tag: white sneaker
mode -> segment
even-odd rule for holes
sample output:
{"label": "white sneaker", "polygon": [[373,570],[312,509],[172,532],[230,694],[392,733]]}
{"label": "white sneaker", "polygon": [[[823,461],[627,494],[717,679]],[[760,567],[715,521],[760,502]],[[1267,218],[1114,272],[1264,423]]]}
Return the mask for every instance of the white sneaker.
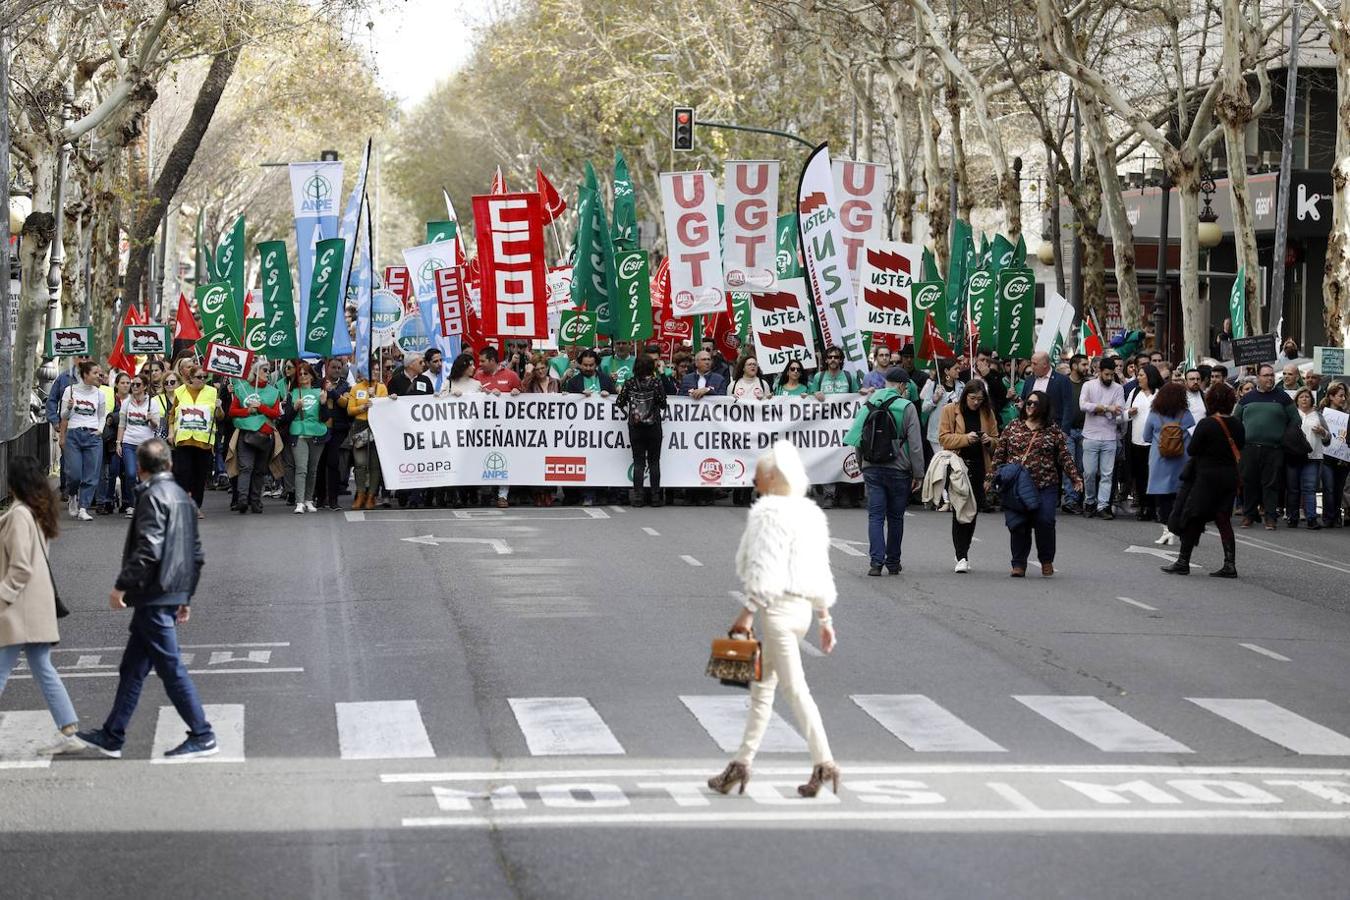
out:
{"label": "white sneaker", "polygon": [[79,500],[78,495],[70,495],[67,506],[68,514],[73,518],[78,517],[79,507]]}
{"label": "white sneaker", "polygon": [[297,503],[294,509],[294,514],[302,514],[306,512],[305,507],[303,503]]}
{"label": "white sneaker", "polygon": [[1160,537],[1154,541],[1154,545],[1169,545],[1171,542],[1171,534],[1167,527],[1164,526]]}
{"label": "white sneaker", "polygon": [[134,518],[134,507],[129,507],[125,513],[125,517],[129,519]]}
{"label": "white sneaker", "polygon": [[955,567],[954,569],[955,573],[968,573],[971,571],[971,567],[967,559],[963,558],[956,561]]}
{"label": "white sneaker", "polygon": [[77,515],[77,519],[81,521],[93,521],[94,517],[84,508],[80,508]]}
{"label": "white sneaker", "polygon": [[305,512],[310,513],[317,513],[318,509],[312,501],[305,501],[304,506]]}
{"label": "white sneaker", "polygon": [[58,740],[53,744],[43,748],[39,751],[40,755],[49,756],[71,753],[76,754],[84,752],[87,747],[73,735],[60,734]]}

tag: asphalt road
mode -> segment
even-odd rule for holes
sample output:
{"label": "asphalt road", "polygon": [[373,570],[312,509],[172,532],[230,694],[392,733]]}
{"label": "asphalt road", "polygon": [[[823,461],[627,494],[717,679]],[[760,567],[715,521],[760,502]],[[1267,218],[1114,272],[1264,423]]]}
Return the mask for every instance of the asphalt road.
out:
{"label": "asphalt road", "polygon": [[[224,749],[217,758],[172,766],[151,761],[184,730],[152,677],[120,761],[88,757],[41,759],[31,747],[51,734],[35,685],[18,671],[0,701],[0,895],[18,897],[709,897],[1344,897],[1350,880],[1350,531],[1240,531],[1238,582],[1204,577],[1221,560],[1210,536],[1189,579],[1161,575],[1153,525],[1062,519],[1056,577],[1008,579],[1006,533],[998,516],[980,520],[970,575],[953,575],[947,515],[917,512],[908,517],[902,576],[866,578],[864,511],[833,510],[839,648],[828,658],[808,647],[805,668],[844,776],[839,797],[796,798],[810,765],[784,703],[745,796],[718,797],[701,787],[737,740],[745,695],[702,676],[708,643],[736,614],[732,560],[745,512],[736,508],[435,510],[294,516],[274,501],[262,517],[228,515],[222,494],[209,494],[204,533],[209,560],[191,622],[179,630]],[[126,521],[103,519],[67,529],[52,551],[62,596],[73,607],[56,658],[85,725],[98,724],[110,704],[127,615],[106,609]]]}

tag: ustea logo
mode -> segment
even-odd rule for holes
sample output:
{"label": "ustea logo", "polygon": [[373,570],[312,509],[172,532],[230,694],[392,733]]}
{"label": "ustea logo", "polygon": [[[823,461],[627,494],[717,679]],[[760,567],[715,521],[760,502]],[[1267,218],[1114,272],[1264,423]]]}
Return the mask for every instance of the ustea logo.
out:
{"label": "ustea logo", "polygon": [[510,477],[506,459],[501,453],[494,451],[485,457],[483,463],[482,479],[486,481],[505,481]]}
{"label": "ustea logo", "polygon": [[565,482],[580,483],[586,481],[587,463],[587,457],[546,456],[544,463],[544,481],[550,483]]}

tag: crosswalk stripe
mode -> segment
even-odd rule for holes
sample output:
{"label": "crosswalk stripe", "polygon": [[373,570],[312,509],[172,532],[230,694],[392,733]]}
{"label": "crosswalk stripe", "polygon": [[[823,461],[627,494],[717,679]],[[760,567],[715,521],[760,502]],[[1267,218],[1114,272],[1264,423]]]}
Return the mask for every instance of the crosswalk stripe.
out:
{"label": "crosswalk stripe", "polygon": [[390,701],[342,702],[335,704],[340,753],[342,759],[379,759],[434,758],[435,753],[427,733],[416,700],[394,700]]}
{"label": "crosswalk stripe", "polygon": [[914,750],[921,752],[1006,752],[1006,748],[993,741],[926,696],[917,694],[871,694],[867,695],[852,695],[851,700],[893,735]]}
{"label": "crosswalk stripe", "polygon": [[1014,695],[1015,699],[1055,724],[1102,750],[1110,752],[1156,752],[1189,753],[1194,751],[1184,745],[1142,723],[1095,696],[1080,696]]}
{"label": "crosswalk stripe", "polygon": [[[732,752],[738,749],[742,739],[749,706],[749,696],[707,695],[681,695],[679,698],[723,751]],[[772,716],[760,747],[760,752],[803,752],[807,750],[805,740],[775,712]]]}
{"label": "crosswalk stripe", "polygon": [[1269,701],[1262,699],[1236,699],[1186,698],[1191,702],[1272,742],[1297,753],[1307,755],[1350,755],[1350,738]]}
{"label": "crosswalk stripe", "polygon": [[0,711],[0,769],[13,768],[45,768],[51,765],[51,756],[41,755],[39,751],[56,743],[58,731],[49,712],[45,710]]}
{"label": "crosswalk stripe", "polygon": [[509,703],[531,754],[537,756],[564,755],[621,755],[626,752],[597,712],[584,697],[536,697],[532,698],[509,698]]}
{"label": "crosswalk stripe", "polygon": [[240,763],[245,761],[244,742],[244,704],[204,704],[203,710],[214,731],[220,751],[215,755],[186,760],[165,759],[164,753],[182,743],[187,737],[187,728],[173,706],[160,706],[151,753],[151,762],[156,764],[181,762],[186,763],[206,762],[223,763]]}

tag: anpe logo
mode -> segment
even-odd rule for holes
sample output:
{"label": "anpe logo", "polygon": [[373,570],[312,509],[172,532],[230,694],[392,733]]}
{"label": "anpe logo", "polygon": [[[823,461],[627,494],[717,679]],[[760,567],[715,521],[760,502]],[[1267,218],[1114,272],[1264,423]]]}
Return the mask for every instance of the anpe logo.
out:
{"label": "anpe logo", "polygon": [[323,175],[315,173],[302,185],[302,212],[323,212],[333,209],[332,188],[330,181]]}
{"label": "anpe logo", "polygon": [[714,458],[706,458],[700,463],[699,470],[699,475],[702,482],[706,484],[719,484],[723,477],[724,468],[721,462]]}
{"label": "anpe logo", "polygon": [[484,457],[482,479],[488,481],[504,481],[510,478],[506,458],[500,452],[493,452]]}
{"label": "anpe logo", "polygon": [[544,480],[549,483],[566,482],[580,483],[585,481],[587,468],[587,457],[572,457],[546,456],[544,466]]}

